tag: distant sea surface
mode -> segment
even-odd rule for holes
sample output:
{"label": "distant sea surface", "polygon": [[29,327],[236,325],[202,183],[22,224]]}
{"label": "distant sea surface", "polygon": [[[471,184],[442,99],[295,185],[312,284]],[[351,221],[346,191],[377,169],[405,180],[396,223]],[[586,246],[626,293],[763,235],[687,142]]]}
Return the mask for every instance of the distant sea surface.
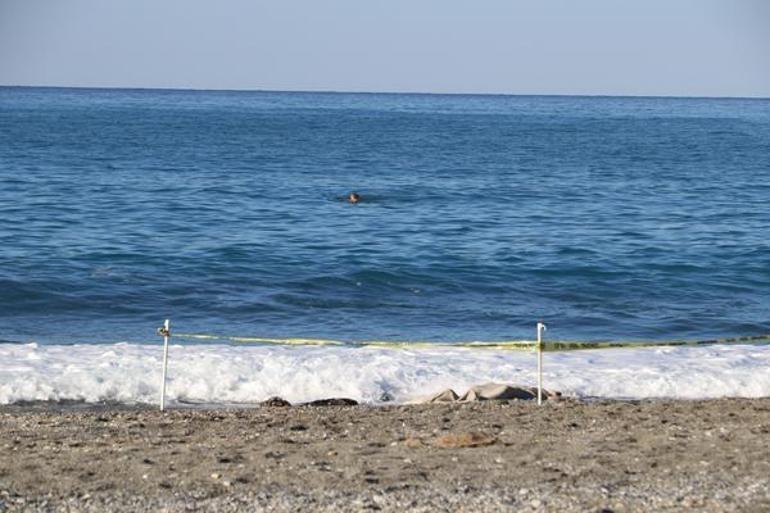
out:
{"label": "distant sea surface", "polygon": [[[176,330],[246,336],[331,338],[342,340],[455,341],[533,338],[536,320],[547,322],[551,338],[581,340],[699,338],[770,332],[770,100],[554,97],[0,88],[0,340],[42,343],[157,341],[154,330],[168,316]],[[357,206],[342,200],[353,189],[364,198]]]}

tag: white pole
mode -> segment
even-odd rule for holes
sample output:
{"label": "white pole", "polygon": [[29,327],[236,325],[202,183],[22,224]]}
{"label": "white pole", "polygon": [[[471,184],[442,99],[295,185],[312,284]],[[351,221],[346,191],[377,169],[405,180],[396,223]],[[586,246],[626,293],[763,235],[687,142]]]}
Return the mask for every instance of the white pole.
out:
{"label": "white pole", "polygon": [[157,331],[164,337],[163,365],[162,370],[162,378],[160,400],[160,411],[164,411],[165,405],[166,381],[168,358],[168,344],[170,333],[169,329],[170,325],[169,319],[166,319],[162,328]]}
{"label": "white pole", "polygon": [[543,342],[542,332],[546,329],[546,325],[541,322],[537,322],[537,371],[538,375],[537,380],[538,398],[538,405],[542,405],[542,364]]}

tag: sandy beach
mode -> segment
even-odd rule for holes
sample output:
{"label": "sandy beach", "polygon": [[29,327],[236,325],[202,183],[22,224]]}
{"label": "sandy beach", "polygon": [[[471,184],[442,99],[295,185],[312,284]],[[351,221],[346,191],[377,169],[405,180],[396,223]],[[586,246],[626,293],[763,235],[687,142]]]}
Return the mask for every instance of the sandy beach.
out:
{"label": "sandy beach", "polygon": [[148,407],[31,404],[0,407],[0,511],[365,511],[717,511],[768,512],[770,506],[770,398],[696,401],[650,401],[552,402],[541,407],[524,401],[440,405],[288,407],[177,409],[162,413]]}

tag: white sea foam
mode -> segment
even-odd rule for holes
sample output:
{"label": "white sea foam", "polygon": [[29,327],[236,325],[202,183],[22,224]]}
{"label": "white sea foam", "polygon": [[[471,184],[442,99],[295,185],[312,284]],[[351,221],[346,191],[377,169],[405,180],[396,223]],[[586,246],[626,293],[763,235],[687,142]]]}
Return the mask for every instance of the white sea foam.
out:
{"label": "white sea foam", "polygon": [[[400,402],[451,387],[461,393],[471,385],[492,381],[534,385],[536,364],[534,353],[446,348],[403,350],[376,348],[227,346],[221,345],[171,345],[167,395],[171,402],[188,401],[208,403],[254,403],[275,395],[296,402],[332,397],[348,397],[361,401],[376,403],[385,391]],[[544,378],[547,388],[560,390],[567,395],[616,398],[701,398],[770,396],[770,346],[718,345],[706,347],[682,347],[603,349],[545,354]],[[162,350],[159,346],[124,344],[75,346],[0,344],[0,403],[4,404],[27,400],[66,400],[137,402],[157,402],[159,390]]]}

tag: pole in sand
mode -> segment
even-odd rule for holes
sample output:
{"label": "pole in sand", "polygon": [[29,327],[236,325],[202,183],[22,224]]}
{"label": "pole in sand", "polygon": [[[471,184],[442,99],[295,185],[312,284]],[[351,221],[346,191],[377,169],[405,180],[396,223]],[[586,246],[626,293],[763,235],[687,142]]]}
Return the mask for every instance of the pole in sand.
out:
{"label": "pole in sand", "polygon": [[546,325],[541,322],[537,322],[537,371],[538,375],[537,379],[538,405],[542,405],[542,365],[543,343],[543,338],[542,334],[546,329]]}
{"label": "pole in sand", "polygon": [[168,343],[170,335],[170,320],[166,319],[162,327],[158,328],[158,334],[164,337],[163,365],[162,370],[162,378],[160,398],[160,411],[164,411],[165,405],[166,379],[168,359]]}

